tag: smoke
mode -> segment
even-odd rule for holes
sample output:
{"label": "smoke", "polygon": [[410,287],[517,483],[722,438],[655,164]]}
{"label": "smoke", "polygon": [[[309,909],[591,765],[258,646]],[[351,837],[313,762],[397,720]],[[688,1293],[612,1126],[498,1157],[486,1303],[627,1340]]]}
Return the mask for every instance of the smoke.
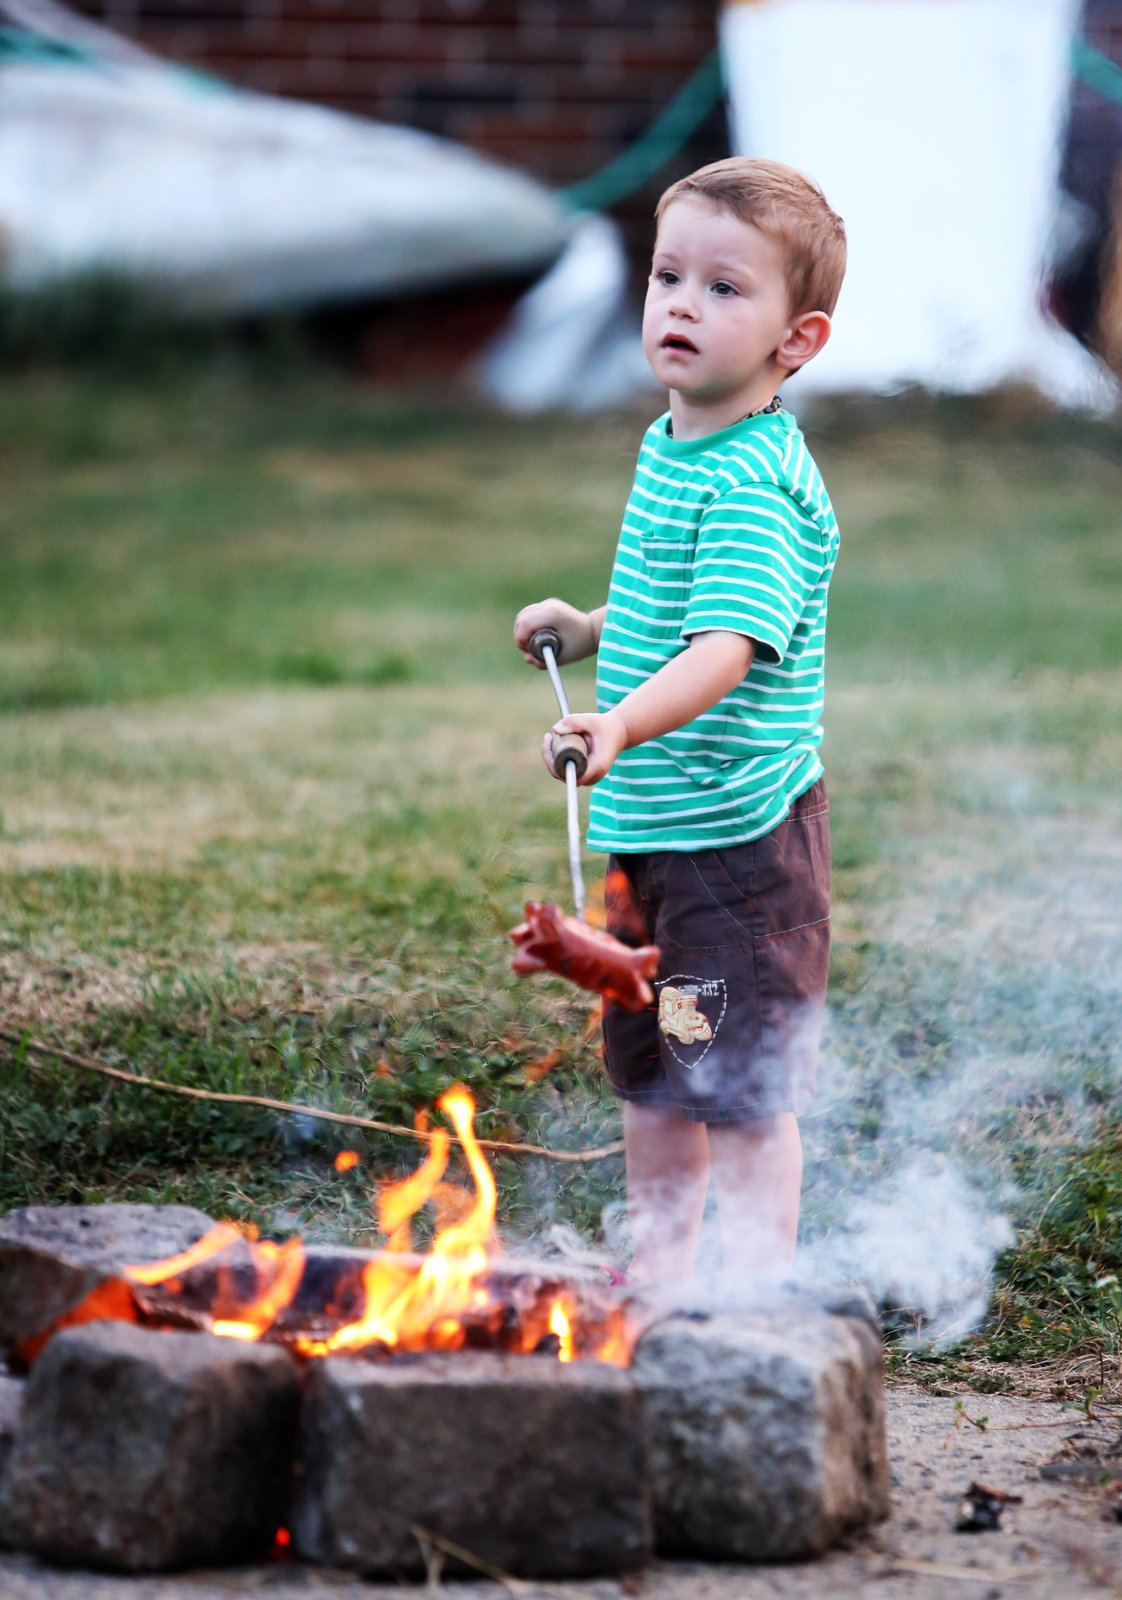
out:
{"label": "smoke", "polygon": [[[863,1284],[922,1345],[949,1345],[978,1328],[992,1299],[996,1262],[1043,1215],[1058,1215],[1072,1156],[1097,1138],[1122,1099],[1122,847],[1111,820],[1063,813],[1029,779],[992,794],[969,793],[964,826],[921,846],[901,832],[899,884],[862,907],[868,937],[836,941],[843,981],[833,989],[822,1047],[818,1094],[801,1122],[806,1164],[797,1272],[802,1277]],[[618,1166],[559,1171],[542,1162],[527,1173],[534,1221],[522,1243],[586,1259],[625,1260],[631,1244],[626,1204],[619,1197]],[[615,1110],[589,1088],[559,1097],[544,1134],[558,1144],[605,1142],[617,1133]],[[712,1197],[698,1257],[702,1271],[715,1283],[722,1262]],[[668,1188],[665,1211],[672,1217],[675,1195]]]}
{"label": "smoke", "polygon": [[802,1271],[825,1281],[851,1277],[867,1285],[879,1299],[909,1310],[923,1322],[923,1342],[939,1346],[957,1341],[977,1327],[987,1308],[994,1260],[1015,1238],[1009,1219],[990,1206],[985,1191],[972,1185],[955,1165],[931,1171],[919,1157],[873,1186],[868,1193],[854,1200],[841,1227],[833,1235],[813,1241],[801,1255]]}
{"label": "smoke", "polygon": [[1095,1138],[1122,1082],[1122,931],[1116,911],[1122,884],[1122,853],[1114,836],[1087,824],[1023,814],[1009,818],[982,868],[962,862],[950,873],[936,854],[915,864],[911,880],[924,886],[906,908],[886,909],[884,936],[849,992],[831,1010],[818,1098],[804,1124],[808,1170],[800,1269],[811,1277],[859,1279],[882,1301],[911,1313],[921,1342],[945,1346],[977,1328],[986,1312],[997,1258],[1039,1214],[1071,1151]]}

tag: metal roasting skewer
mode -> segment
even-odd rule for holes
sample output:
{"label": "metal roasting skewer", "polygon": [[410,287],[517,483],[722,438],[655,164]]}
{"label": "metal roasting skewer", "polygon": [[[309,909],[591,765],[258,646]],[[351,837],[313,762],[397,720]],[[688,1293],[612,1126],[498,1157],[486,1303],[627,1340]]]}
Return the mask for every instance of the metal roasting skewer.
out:
{"label": "metal roasting skewer", "polygon": [[581,920],[585,920],[585,894],[581,863],[581,837],[578,804],[578,786],[575,765],[571,759],[565,762],[565,778],[567,805],[568,850],[575,914]]}
{"label": "metal roasting skewer", "polygon": [[[553,764],[555,772],[562,765],[566,790],[569,864],[575,913],[579,919],[585,920],[585,892],[581,862],[581,836],[578,797],[578,780],[587,766],[587,745],[580,734],[553,735]],[[541,628],[532,636],[529,649],[544,662],[563,718],[571,713],[557,663],[561,642],[558,633],[550,628]]]}

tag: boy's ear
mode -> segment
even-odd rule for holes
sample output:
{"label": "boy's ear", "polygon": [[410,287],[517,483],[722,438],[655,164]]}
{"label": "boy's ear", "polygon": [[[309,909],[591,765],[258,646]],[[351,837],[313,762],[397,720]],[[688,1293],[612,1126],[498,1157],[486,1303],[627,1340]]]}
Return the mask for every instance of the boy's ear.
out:
{"label": "boy's ear", "polygon": [[825,312],[813,311],[799,316],[790,326],[776,352],[776,359],[781,368],[792,374],[816,356],[826,344],[831,332],[831,320]]}

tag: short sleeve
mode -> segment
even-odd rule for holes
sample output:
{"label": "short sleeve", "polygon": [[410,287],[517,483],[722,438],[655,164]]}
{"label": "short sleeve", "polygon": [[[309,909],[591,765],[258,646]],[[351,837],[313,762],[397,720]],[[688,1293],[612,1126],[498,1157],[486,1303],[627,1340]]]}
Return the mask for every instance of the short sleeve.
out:
{"label": "short sleeve", "polygon": [[785,491],[774,484],[746,485],[725,492],[709,506],[701,519],[694,557],[691,586],[681,633],[684,640],[699,632],[717,630],[739,633],[756,640],[760,660],[776,663],[784,658],[797,624],[823,574],[824,558],[820,530]]}

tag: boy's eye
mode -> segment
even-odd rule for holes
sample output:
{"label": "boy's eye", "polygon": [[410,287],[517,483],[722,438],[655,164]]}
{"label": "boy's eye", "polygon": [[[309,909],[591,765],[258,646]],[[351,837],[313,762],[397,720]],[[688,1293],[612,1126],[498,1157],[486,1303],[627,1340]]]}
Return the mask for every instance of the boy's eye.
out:
{"label": "boy's eye", "polygon": [[670,269],[662,269],[655,272],[653,275],[657,281],[665,285],[672,286],[678,283],[679,279],[677,273]]}
{"label": "boy's eye", "polygon": [[738,292],[735,286],[728,282],[721,280],[713,284],[713,292],[722,297],[728,297],[734,295]]}

